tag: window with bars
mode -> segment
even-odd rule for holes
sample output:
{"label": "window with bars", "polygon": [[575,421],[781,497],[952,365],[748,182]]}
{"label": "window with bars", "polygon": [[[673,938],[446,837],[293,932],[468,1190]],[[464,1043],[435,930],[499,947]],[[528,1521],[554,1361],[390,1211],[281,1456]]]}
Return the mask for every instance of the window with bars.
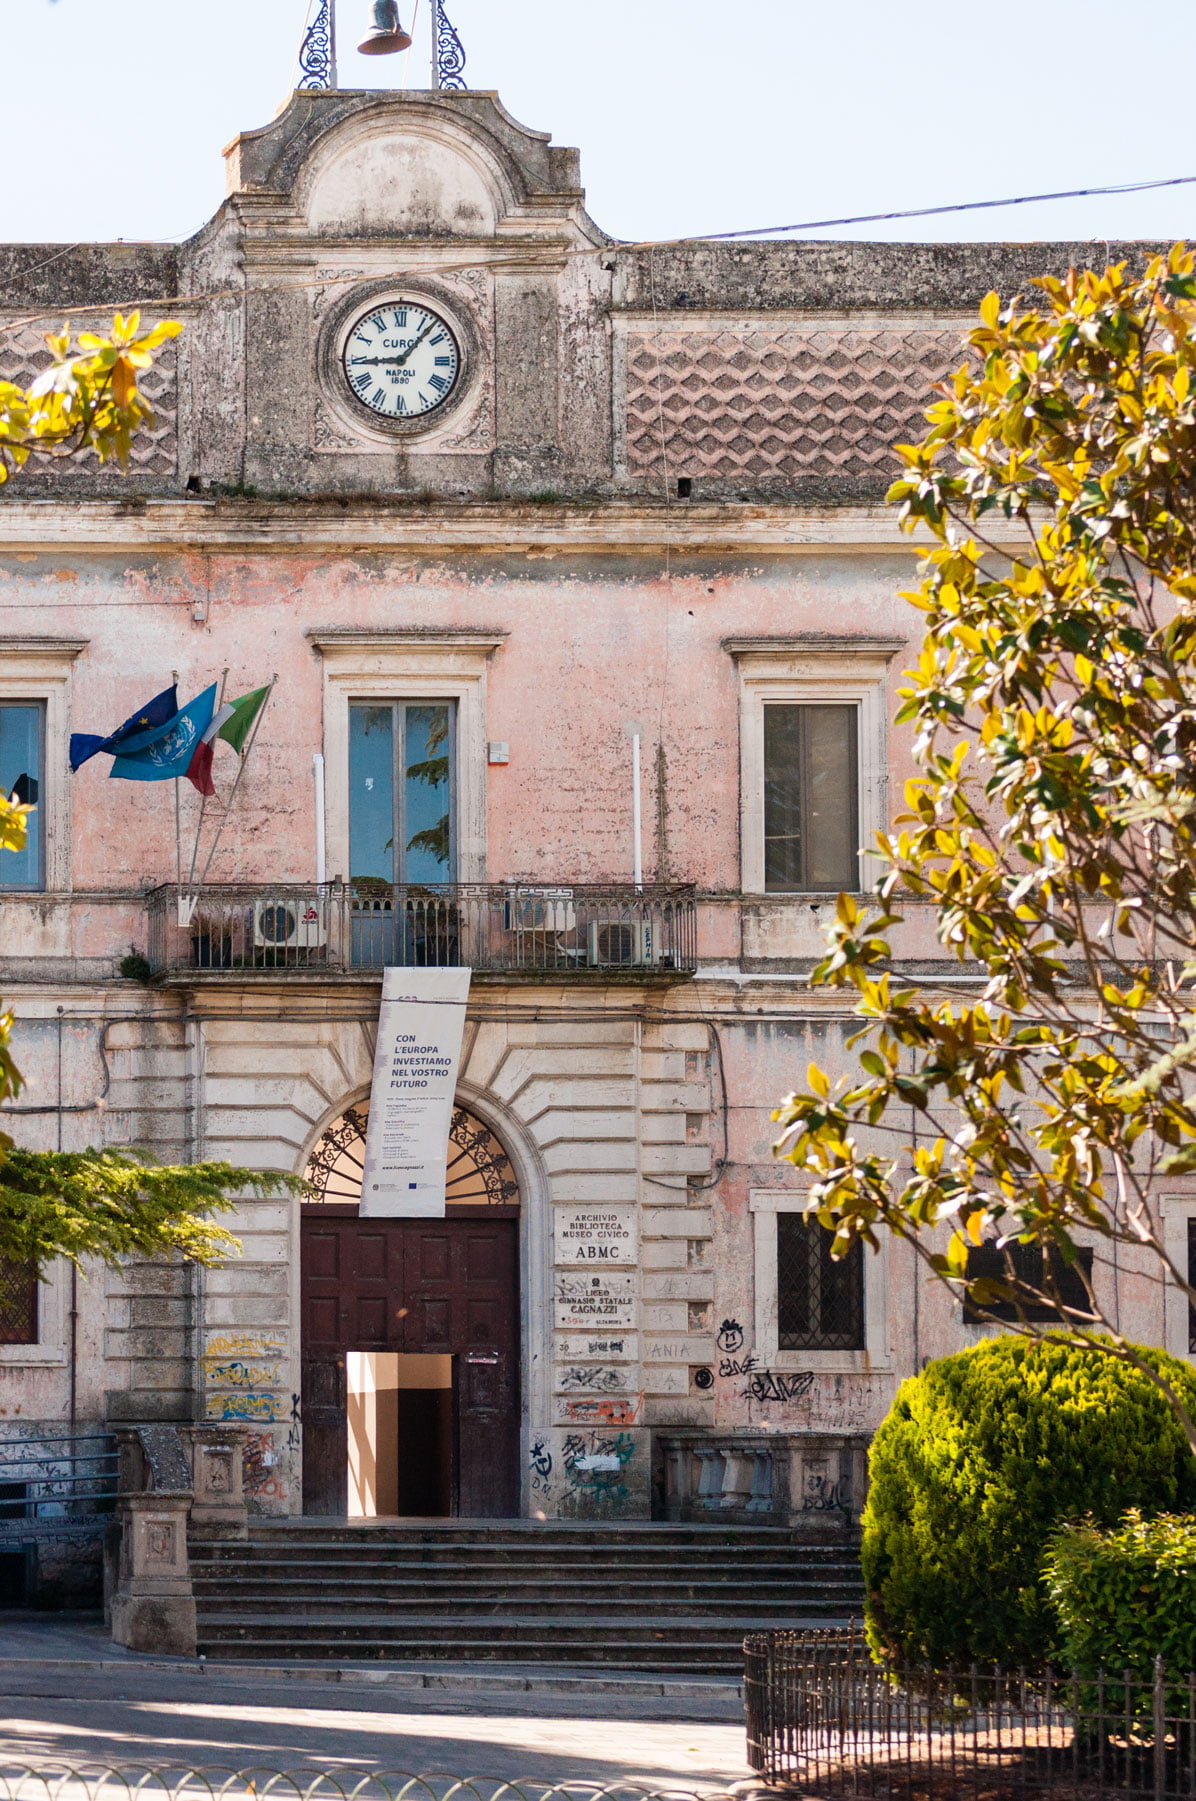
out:
{"label": "window with bars", "polygon": [[783,1350],[860,1350],[865,1349],[864,1275],[864,1247],[857,1242],[845,1258],[837,1260],[831,1256],[832,1234],[816,1224],[809,1226],[803,1213],[783,1212],[777,1214],[778,1349]]}
{"label": "window with bars", "polygon": [[38,1309],[39,1284],[36,1265],[31,1262],[0,1258],[0,1345],[32,1345],[37,1343],[39,1330]]}
{"label": "window with bars", "polygon": [[[1078,1249],[1075,1264],[1068,1264],[1053,1247],[1046,1261],[1041,1245],[1015,1243],[1001,1249],[991,1243],[969,1249],[966,1274],[968,1279],[1017,1280],[1039,1290],[1054,1288],[1063,1306],[1086,1310],[1090,1307],[1085,1278],[1091,1279],[1093,1253],[1091,1249]],[[1051,1322],[1060,1318],[1056,1308],[1048,1303],[1024,1303],[1020,1306],[1012,1300],[995,1302],[980,1308],[965,1297],[963,1316],[965,1324],[984,1324],[990,1319],[1009,1321]]]}
{"label": "window with bars", "polygon": [[767,892],[858,891],[861,882],[858,783],[859,709],[854,705],[768,703],[764,708],[764,885]]}

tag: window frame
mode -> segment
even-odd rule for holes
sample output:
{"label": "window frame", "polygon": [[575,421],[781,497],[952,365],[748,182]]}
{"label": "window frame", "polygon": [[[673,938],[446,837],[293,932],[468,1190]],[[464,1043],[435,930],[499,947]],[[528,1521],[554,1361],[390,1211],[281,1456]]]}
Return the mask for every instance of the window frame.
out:
{"label": "window frame", "polygon": [[[1060,1318],[1055,1309],[1046,1304],[1025,1303],[1021,1312],[1014,1301],[996,1302],[982,1311],[965,1294],[961,1305],[963,1325],[970,1328],[983,1328],[996,1323],[1005,1324],[1018,1323],[1023,1317],[1027,1323],[1039,1324],[1058,1323]],[[1051,1254],[1052,1274],[1064,1305],[1088,1305],[1083,1279],[1091,1280],[1093,1275],[1094,1246],[1077,1246],[1076,1266],[1067,1266],[1059,1253]],[[969,1247],[966,1274],[969,1280],[987,1277],[1006,1281],[1010,1275],[1004,1256],[994,1240]],[[1026,1280],[1029,1286],[1047,1293],[1044,1276],[1048,1259],[1039,1245],[1020,1246],[1015,1242],[1010,1248],[1014,1279]],[[1020,1256],[1026,1265],[1019,1278],[1016,1266]],[[990,1271],[981,1267],[985,1261],[991,1264]]]}
{"label": "window frame", "polygon": [[326,775],[325,820],[329,879],[349,879],[349,706],[353,701],[455,701],[457,789],[454,825],[457,859],[454,881],[462,883],[486,881],[487,661],[504,642],[506,634],[473,632],[440,636],[317,627],[307,634],[324,667],[324,748]]}
{"label": "window frame", "polygon": [[[392,715],[392,795],[393,864],[397,865],[406,858],[408,829],[406,785],[407,776],[406,757],[407,726],[406,715],[409,708],[436,705],[446,706],[449,714],[448,764],[449,856],[447,870],[435,880],[449,885],[457,881],[458,857],[458,762],[457,749],[459,708],[455,698],[395,695],[388,702],[377,696],[360,697],[349,695],[349,719],[355,706],[390,707]],[[393,877],[394,886],[435,886],[431,880],[415,881],[408,873]],[[401,717],[400,733],[395,731],[395,723]],[[351,880],[354,873],[350,865],[348,872]],[[351,829],[348,842],[351,850]]]}
{"label": "window frame", "polygon": [[[869,638],[827,638],[811,636],[781,639],[726,639],[722,647],[736,662],[739,682],[741,887],[744,893],[776,903],[794,895],[824,901],[829,890],[770,890],[765,887],[764,802],[764,709],[769,703],[855,705],[857,712],[857,823],[861,848],[871,845],[888,824],[887,701],[889,663],[907,647],[905,639]],[[855,893],[868,891],[880,873],[880,860],[865,848]]]}
{"label": "window frame", "polygon": [[[26,818],[27,842],[36,839],[40,879],[35,884],[4,881],[3,862],[0,862],[0,895],[45,892],[47,884],[47,821],[49,809],[45,802],[47,787],[46,774],[48,758],[48,701],[33,697],[19,699],[0,692],[0,713],[9,708],[34,709],[38,718],[38,741],[37,770],[38,800],[32,814]],[[6,789],[5,798],[12,791]]]}
{"label": "window frame", "polygon": [[860,1350],[834,1349],[781,1349],[779,1344],[778,1245],[777,1217],[781,1213],[804,1213],[808,1197],[790,1190],[752,1188],[749,1192],[749,1210],[754,1227],[755,1355],[759,1368],[779,1371],[800,1370],[826,1374],[886,1371],[893,1369],[893,1356],[889,1341],[888,1285],[889,1279],[889,1247],[883,1237],[879,1252],[864,1252],[864,1348]]}
{"label": "window frame", "polygon": [[[1190,1349],[1190,1333],[1189,1318],[1191,1303],[1187,1294],[1167,1272],[1161,1289],[1163,1316],[1160,1336],[1163,1348],[1178,1358],[1196,1365],[1196,1351]],[[1196,1221],[1196,1194],[1173,1193],[1159,1198],[1158,1205],[1163,1246],[1172,1261],[1181,1271],[1188,1270],[1189,1222]]]}
{"label": "window frame", "polygon": [[[851,808],[854,814],[858,836],[860,816],[859,751],[860,725],[858,704],[850,701],[843,703],[827,700],[812,702],[766,699],[761,706],[761,727],[763,735],[762,763],[764,786],[762,829],[764,837],[764,862],[763,879],[766,893],[771,897],[794,893],[839,893],[852,884],[837,883],[818,888],[806,883],[795,889],[782,886],[768,886],[768,791],[769,787],[768,732],[770,714],[787,708],[804,716],[820,707],[852,715],[848,731],[848,742],[854,752],[848,777]],[[806,866],[811,860],[810,841],[814,834],[808,829],[809,803],[811,798],[810,753],[807,731],[804,722],[799,730],[799,744],[802,761],[796,773],[796,784],[800,798],[801,834],[799,841],[799,860]]]}
{"label": "window frame", "polygon": [[[782,1343],[782,1304],[783,1298],[780,1275],[782,1230],[780,1221],[797,1221],[792,1237],[804,1245],[807,1256],[816,1258],[820,1290],[822,1282],[834,1267],[829,1257],[831,1235],[822,1228],[809,1225],[802,1214],[785,1210],[774,1215],[777,1238],[777,1283],[778,1349],[797,1351],[863,1351],[867,1347],[865,1246],[859,1239],[852,1245],[845,1260],[844,1274],[851,1274],[857,1285],[859,1344],[833,1344],[824,1329],[822,1343],[797,1346]],[[821,1329],[824,1294],[820,1292],[818,1302]],[[814,1273],[807,1267],[807,1280]],[[853,1313],[857,1309],[853,1298]]]}
{"label": "window frame", "polygon": [[1,891],[7,901],[48,893],[69,893],[71,886],[71,788],[67,752],[71,723],[74,663],[90,640],[0,636],[0,704],[39,704],[43,709],[43,764],[38,803],[43,856],[42,879],[39,887],[6,887]]}
{"label": "window frame", "polygon": [[0,1367],[64,1367],[67,1361],[65,1338],[67,1268],[66,1260],[59,1258],[54,1260],[44,1269],[40,1279],[37,1301],[38,1338],[30,1344],[0,1344]]}

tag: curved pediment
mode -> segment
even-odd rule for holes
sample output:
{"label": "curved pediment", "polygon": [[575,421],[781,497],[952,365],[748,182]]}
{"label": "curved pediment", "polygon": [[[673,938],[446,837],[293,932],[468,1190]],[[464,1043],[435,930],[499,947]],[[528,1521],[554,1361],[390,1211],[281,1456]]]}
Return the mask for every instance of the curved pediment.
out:
{"label": "curved pediment", "polygon": [[327,236],[467,237],[491,237],[516,200],[509,182],[494,156],[487,156],[478,141],[442,117],[400,116],[381,111],[353,118],[318,144],[302,174],[296,196],[313,234]]}
{"label": "curved pediment", "polygon": [[297,93],[270,126],[240,136],[227,150],[230,194],[251,194],[278,202],[289,220],[302,219],[311,235],[322,238],[492,238],[516,216],[578,220],[581,200],[576,152],[550,145],[547,134],[529,131],[507,115],[495,96],[483,93],[376,93],[331,91]]}

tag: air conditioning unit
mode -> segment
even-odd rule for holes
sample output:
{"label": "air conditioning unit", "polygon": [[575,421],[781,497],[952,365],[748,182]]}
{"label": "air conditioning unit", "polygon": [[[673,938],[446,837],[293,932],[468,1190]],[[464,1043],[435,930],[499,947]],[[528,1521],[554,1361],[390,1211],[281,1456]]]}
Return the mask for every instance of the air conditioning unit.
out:
{"label": "air conditioning unit", "polygon": [[255,949],[310,949],[324,946],[327,938],[326,908],[317,900],[280,898],[255,901],[253,920],[253,940]]}
{"label": "air conditioning unit", "polygon": [[519,888],[508,894],[505,903],[505,926],[508,931],[563,934],[574,933],[578,927],[571,888]]}
{"label": "air conditioning unit", "polygon": [[655,928],[648,922],[592,922],[589,927],[588,960],[592,967],[628,968],[654,966],[661,961]]}

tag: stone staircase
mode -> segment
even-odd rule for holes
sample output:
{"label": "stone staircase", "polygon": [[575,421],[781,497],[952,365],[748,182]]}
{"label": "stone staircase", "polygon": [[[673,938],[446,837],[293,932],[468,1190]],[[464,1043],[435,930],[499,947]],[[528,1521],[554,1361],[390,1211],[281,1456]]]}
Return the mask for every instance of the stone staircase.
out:
{"label": "stone staircase", "polygon": [[679,1673],[742,1672],[742,1635],[749,1629],[844,1625],[863,1610],[856,1541],[780,1528],[681,1524],[441,1521],[380,1523],[306,1519],[252,1522],[248,1542],[197,1542],[190,1549],[199,1624],[198,1649],[207,1658],[549,1661]]}

